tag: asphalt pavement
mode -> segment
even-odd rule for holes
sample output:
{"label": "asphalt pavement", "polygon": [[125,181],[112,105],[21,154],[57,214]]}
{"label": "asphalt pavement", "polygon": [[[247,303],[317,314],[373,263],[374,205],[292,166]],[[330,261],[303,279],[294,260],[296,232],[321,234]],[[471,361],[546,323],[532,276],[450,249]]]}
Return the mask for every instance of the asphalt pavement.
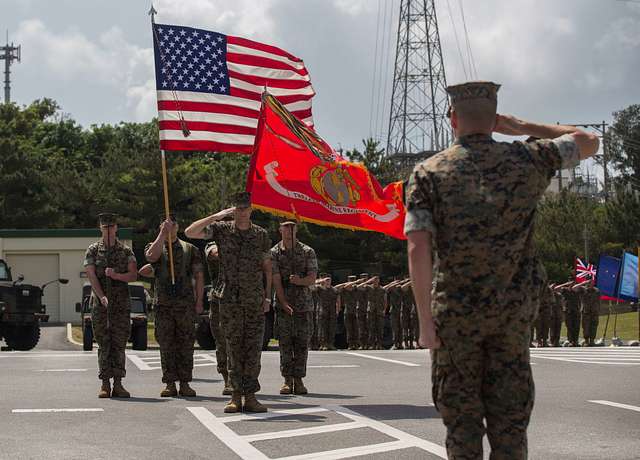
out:
{"label": "asphalt pavement", "polygon": [[[215,352],[195,351],[194,389],[199,393],[195,398],[159,398],[162,386],[158,351],[127,351],[127,377],[124,382],[133,397],[128,400],[98,399],[97,352],[82,352],[74,344],[65,350],[60,328],[43,328],[43,342],[32,352],[0,352],[0,459],[206,459],[325,459],[336,458],[397,459],[444,459],[445,428],[431,402],[429,354],[423,350],[311,352],[306,383],[311,394],[305,396],[279,396],[279,352],[263,352],[260,399],[270,408],[268,414],[223,414],[223,407],[228,398],[221,395],[222,382],[215,369]],[[586,349],[533,349],[532,358],[536,387],[536,402],[529,431],[530,459],[640,459],[640,348],[590,348]]]}

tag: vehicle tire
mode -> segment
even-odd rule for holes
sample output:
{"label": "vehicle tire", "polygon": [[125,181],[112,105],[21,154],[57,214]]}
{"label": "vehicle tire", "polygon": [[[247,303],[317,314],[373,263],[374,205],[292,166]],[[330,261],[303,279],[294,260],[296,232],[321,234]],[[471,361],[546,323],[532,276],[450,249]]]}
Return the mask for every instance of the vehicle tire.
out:
{"label": "vehicle tire", "polygon": [[211,332],[208,321],[200,321],[196,327],[196,338],[197,342],[201,349],[207,350],[211,350],[215,349],[215,340]]}
{"label": "vehicle tire", "polygon": [[30,324],[11,326],[6,332],[5,340],[7,344],[7,346],[14,350],[21,351],[27,351],[33,349],[39,341],[40,335],[40,327],[38,322]]}
{"label": "vehicle tire", "polygon": [[86,351],[92,351],[93,347],[93,331],[92,326],[90,323],[86,323],[83,327],[83,350]]}
{"label": "vehicle tire", "polygon": [[147,341],[148,335],[147,322],[145,321],[139,324],[133,329],[132,336],[132,349],[137,350],[147,350]]}

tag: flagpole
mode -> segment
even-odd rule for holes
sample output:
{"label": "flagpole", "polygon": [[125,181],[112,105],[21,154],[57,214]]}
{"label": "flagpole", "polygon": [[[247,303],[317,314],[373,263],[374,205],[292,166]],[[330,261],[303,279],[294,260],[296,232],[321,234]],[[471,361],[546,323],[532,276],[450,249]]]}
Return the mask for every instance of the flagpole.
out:
{"label": "flagpole", "polygon": [[[166,220],[168,220],[170,216],[168,189],[167,172],[165,151],[161,150],[162,177],[163,183],[163,188],[164,204]],[[175,283],[175,275],[173,259],[172,246],[172,236],[174,235],[169,235],[168,241],[168,251],[170,270],[172,285],[176,284]]]}
{"label": "flagpole", "polygon": [[[168,188],[167,171],[165,151],[161,148],[162,183],[163,181],[163,193],[165,213],[165,220],[169,220],[170,214]],[[172,285],[175,285],[175,273],[173,260],[172,241],[173,234],[170,234],[167,240],[168,244],[168,256],[170,269],[171,281]],[[152,3],[148,15],[150,16],[152,28],[152,39],[153,37],[153,29],[155,22],[155,16],[157,13]]]}

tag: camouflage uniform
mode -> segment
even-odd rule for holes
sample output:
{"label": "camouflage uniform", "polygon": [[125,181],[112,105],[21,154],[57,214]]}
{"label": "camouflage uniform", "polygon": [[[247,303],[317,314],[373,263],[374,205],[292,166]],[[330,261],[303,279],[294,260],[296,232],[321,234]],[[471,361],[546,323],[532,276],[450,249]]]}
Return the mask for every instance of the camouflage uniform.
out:
{"label": "camouflage uniform", "polygon": [[591,346],[595,344],[595,342],[599,320],[600,308],[600,293],[598,289],[592,286],[583,287],[581,294],[582,300],[582,322],[583,334],[586,344]]}
{"label": "camouflage uniform", "polygon": [[379,286],[377,287],[369,286],[367,290],[367,296],[369,301],[368,318],[369,344],[372,349],[383,349],[384,316],[384,306],[385,292],[383,288]]}
{"label": "camouflage uniform", "polygon": [[313,350],[319,350],[319,325],[318,327],[320,305],[319,301],[318,292],[318,287],[314,285],[310,287],[312,298],[312,304],[311,327],[311,334],[309,344],[309,348]]}
{"label": "camouflage uniform", "polygon": [[336,320],[337,321],[336,307],[338,296],[338,290],[334,287],[319,287],[318,292],[320,307],[319,332],[320,342],[321,346],[331,350],[335,348]]}
{"label": "camouflage uniform", "polygon": [[580,302],[580,294],[570,288],[565,288],[561,291],[566,304],[565,311],[565,321],[567,329],[567,339],[573,346],[577,346],[579,341],[580,319],[580,311],[581,307]]}
{"label": "camouflage uniform", "polygon": [[414,301],[412,292],[410,287],[406,290],[402,290],[402,302],[401,321],[405,348],[411,349],[414,348],[413,340],[417,338],[413,334],[413,330],[411,322],[411,315],[414,308]]}
{"label": "camouflage uniform", "polygon": [[206,227],[204,233],[205,239],[213,239],[217,243],[221,269],[224,276],[224,286],[220,303],[220,323],[226,342],[230,383],[234,391],[245,395],[254,393],[260,390],[259,377],[261,366],[260,361],[264,331],[264,321],[263,302],[265,298],[265,290],[263,280],[263,262],[270,257],[270,242],[267,232],[262,228],[254,224],[247,230],[241,230],[236,227],[234,221],[217,221]]}
{"label": "camouflage uniform", "polygon": [[368,294],[369,286],[357,286],[355,289],[355,298],[357,303],[356,312],[357,325],[358,329],[359,343],[361,348],[365,349],[369,348],[369,339],[368,316]]}
{"label": "camouflage uniform", "polygon": [[[167,383],[192,381],[193,361],[193,348],[195,337],[195,299],[192,279],[199,273],[203,273],[203,264],[199,250],[191,244],[178,239],[172,243],[172,249],[175,278],[175,283],[172,287],[169,264],[167,243],[163,247],[163,251],[159,259],[151,264],[154,269],[155,277],[154,302],[155,320],[155,335],[159,345],[162,371],[162,382]],[[150,242],[145,249],[145,254],[150,247]]]}
{"label": "camouflage uniform", "polygon": [[391,318],[391,324],[393,336],[393,342],[396,349],[400,349],[403,348],[403,338],[401,320],[402,298],[402,292],[400,287],[393,287],[388,290],[388,298],[389,310]]}
{"label": "camouflage uniform", "polygon": [[548,346],[551,316],[551,312],[553,308],[554,298],[553,291],[546,285],[543,287],[538,316],[536,323],[536,339],[538,346],[542,346],[544,347]]}
{"label": "camouflage uniform", "polygon": [[348,349],[355,349],[359,347],[358,330],[358,326],[356,314],[357,303],[355,290],[353,288],[349,289],[342,289],[340,293],[342,301],[342,306],[344,313],[344,320]]}
{"label": "camouflage uniform", "polygon": [[[125,363],[126,359],[125,354],[126,345],[130,335],[130,297],[127,283],[111,279],[111,291],[108,297],[108,309],[103,306],[93,291],[91,298],[93,331],[95,339],[99,347],[98,352],[99,378],[103,380],[114,378],[122,378],[126,376]],[[131,249],[118,240],[109,251],[109,260],[107,260],[107,248],[102,240],[89,246],[86,252],[84,263],[85,268],[90,265],[95,266],[96,275],[105,294],[108,295],[107,288],[107,278],[105,274],[105,268],[112,267],[116,273],[127,273],[129,262],[136,262],[135,255]]]}
{"label": "camouflage uniform", "polygon": [[296,240],[294,250],[287,250],[281,241],[271,249],[272,270],[274,275],[280,275],[286,299],[294,310],[293,316],[286,313],[278,299],[277,308],[279,333],[280,369],[282,377],[302,378],[306,376],[306,369],[310,337],[312,325],[313,305],[312,295],[310,287],[295,285],[289,282],[290,275],[296,275],[303,278],[313,272],[317,273],[318,267],[315,252],[312,248]]}
{"label": "camouflage uniform", "polygon": [[[227,364],[227,358],[226,341],[222,332],[220,321],[220,290],[224,278],[219,269],[219,260],[213,261],[206,258],[210,277],[212,284],[212,288],[209,292],[209,321],[210,329],[216,343],[216,350],[217,372],[222,375],[228,375]],[[211,247],[214,243],[209,243],[205,248],[205,254],[207,254]]]}
{"label": "camouflage uniform", "polygon": [[[529,293],[540,284],[534,284],[534,263],[533,224],[537,205],[556,170],[575,166],[579,157],[576,145],[571,135],[552,141],[502,143],[494,141],[487,133],[459,137],[451,147],[417,165],[411,175],[407,189],[407,213],[404,232],[429,231],[440,263],[431,307],[441,347],[432,351],[432,398],[447,428],[446,448],[449,459],[479,459],[483,457],[482,438],[486,431],[492,449],[491,458],[523,459],[527,457],[527,428],[533,406],[534,388],[529,355],[530,327],[536,311]],[[470,97],[496,101],[497,85],[475,83],[449,88],[453,106]]]}
{"label": "camouflage uniform", "polygon": [[550,342],[552,346],[556,347],[560,346],[560,336],[564,306],[564,301],[563,297],[561,293],[556,291],[552,291],[553,299],[551,310],[550,321]]}

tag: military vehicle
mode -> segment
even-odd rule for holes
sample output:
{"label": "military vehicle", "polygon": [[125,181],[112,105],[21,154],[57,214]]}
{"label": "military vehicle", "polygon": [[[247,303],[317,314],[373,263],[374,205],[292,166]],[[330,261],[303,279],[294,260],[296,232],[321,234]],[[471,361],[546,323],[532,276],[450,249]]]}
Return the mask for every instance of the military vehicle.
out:
{"label": "military vehicle", "polygon": [[[129,283],[129,292],[131,300],[131,333],[128,341],[132,343],[132,349],[137,350],[146,350],[148,339],[148,313],[150,309],[151,300],[143,284],[138,282]],[[83,287],[81,303],[76,303],[76,311],[81,313],[81,321],[83,337],[83,350],[90,351],[93,349],[93,334],[90,299],[91,295],[91,285],[87,282]]]}
{"label": "military vehicle", "polygon": [[4,260],[0,259],[0,338],[4,338],[8,349],[24,351],[34,348],[40,340],[40,322],[47,322],[50,316],[46,314],[46,306],[42,304],[43,290],[49,285],[56,282],[67,284],[68,280],[60,278],[49,282],[40,287],[23,283],[24,275],[19,275],[15,282],[12,278],[11,270]]}

